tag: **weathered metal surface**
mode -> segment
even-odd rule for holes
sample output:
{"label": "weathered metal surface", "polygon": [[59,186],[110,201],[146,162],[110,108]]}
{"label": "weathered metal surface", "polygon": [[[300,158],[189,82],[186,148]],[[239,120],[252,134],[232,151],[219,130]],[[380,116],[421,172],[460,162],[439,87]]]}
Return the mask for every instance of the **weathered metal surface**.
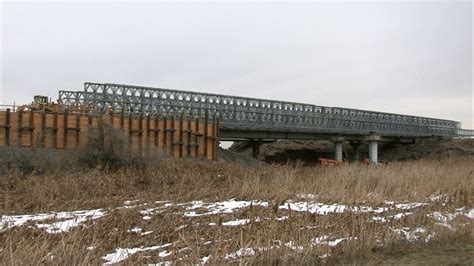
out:
{"label": "weathered metal surface", "polygon": [[[71,115],[67,111],[59,113],[50,113],[43,111],[22,111],[12,112],[8,109],[0,112],[0,147],[7,147],[11,146],[35,148],[80,149],[86,148],[90,138],[98,137],[100,132],[109,143],[113,140],[119,143],[117,147],[123,146],[124,150],[116,152],[132,152],[139,155],[167,154],[176,157],[197,157],[215,160],[217,156],[217,146],[215,142],[218,132],[215,122],[211,121],[207,122],[208,130],[198,127],[199,123],[205,123],[203,118],[190,120],[183,116],[163,118],[155,116],[136,115],[132,114],[127,115],[122,113],[118,116],[113,113],[105,114],[90,114],[86,116],[76,113]],[[97,132],[91,135],[92,129]],[[185,137],[189,141],[184,141]],[[194,148],[195,152],[190,151]]]}
{"label": "weathered metal surface", "polygon": [[220,132],[224,137],[226,131],[246,131],[255,132],[261,135],[261,132],[277,132],[327,134],[347,134],[358,135],[377,134],[381,136],[397,136],[410,137],[441,136],[450,137],[474,135],[473,131],[461,129],[459,122],[448,120],[362,110],[336,107],[331,107],[308,104],[205,93],[107,83],[84,83],[84,91],[59,91],[59,98],[65,108],[86,105],[93,109],[103,110],[107,109],[117,113],[123,112],[127,113],[164,116],[185,114],[189,118],[205,117],[207,112],[208,117],[218,116]]}

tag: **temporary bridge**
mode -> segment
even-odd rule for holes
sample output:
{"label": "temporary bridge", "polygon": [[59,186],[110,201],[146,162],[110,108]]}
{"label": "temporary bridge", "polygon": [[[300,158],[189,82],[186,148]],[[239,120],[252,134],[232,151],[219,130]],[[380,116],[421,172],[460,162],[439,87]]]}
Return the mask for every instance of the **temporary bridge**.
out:
{"label": "temporary bridge", "polygon": [[411,142],[421,138],[450,138],[474,136],[474,130],[461,129],[461,122],[449,120],[364,110],[281,101],[178,90],[109,83],[94,83],[86,82],[83,91],[59,91],[59,101],[65,109],[72,109],[85,106],[91,110],[106,111],[136,115],[185,116],[189,118],[202,118],[209,119],[217,117],[218,121],[219,141],[252,140],[255,155],[261,142],[279,139],[298,139],[302,140],[319,139],[332,140],[335,144],[335,160],[342,160],[342,142],[350,142],[356,152],[362,142],[369,142],[369,159],[377,163],[377,143],[382,142]]}

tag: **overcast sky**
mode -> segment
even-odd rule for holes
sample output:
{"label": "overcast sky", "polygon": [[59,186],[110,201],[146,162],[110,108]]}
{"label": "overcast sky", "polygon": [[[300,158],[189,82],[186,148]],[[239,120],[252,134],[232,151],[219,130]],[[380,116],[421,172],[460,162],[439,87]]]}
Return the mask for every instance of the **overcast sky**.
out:
{"label": "overcast sky", "polygon": [[450,119],[463,122],[463,128],[473,128],[472,63],[472,5],[471,1],[441,2],[389,2],[249,3],[130,3],[47,3],[3,3],[1,14],[1,78],[0,103],[6,104],[30,102],[34,94],[45,94],[56,99],[58,89],[81,90],[85,81],[120,83],[200,91],[310,103],[320,105],[349,107]]}

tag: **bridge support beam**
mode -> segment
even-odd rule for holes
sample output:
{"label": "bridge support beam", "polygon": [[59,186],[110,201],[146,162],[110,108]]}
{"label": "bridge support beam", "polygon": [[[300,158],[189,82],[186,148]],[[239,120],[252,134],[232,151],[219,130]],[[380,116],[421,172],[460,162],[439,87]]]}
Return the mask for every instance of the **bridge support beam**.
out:
{"label": "bridge support beam", "polygon": [[334,154],[334,159],[338,161],[342,161],[343,159],[343,144],[344,138],[342,137],[335,137],[331,139],[334,144],[335,151]]}
{"label": "bridge support beam", "polygon": [[378,162],[378,143],[380,140],[380,136],[370,136],[366,138],[369,145],[369,159],[372,163],[377,164]]}

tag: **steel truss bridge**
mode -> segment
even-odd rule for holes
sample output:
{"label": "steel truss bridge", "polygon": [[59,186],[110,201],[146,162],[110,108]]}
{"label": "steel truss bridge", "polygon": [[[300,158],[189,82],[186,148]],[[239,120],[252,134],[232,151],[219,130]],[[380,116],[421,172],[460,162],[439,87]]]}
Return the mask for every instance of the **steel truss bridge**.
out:
{"label": "steel truss bridge", "polygon": [[448,120],[363,110],[280,101],[233,96],[177,90],[108,83],[84,83],[84,91],[59,91],[59,100],[65,108],[72,108],[80,106],[86,106],[92,110],[102,111],[109,110],[118,113],[123,113],[135,115],[159,115],[163,116],[184,115],[190,118],[200,117],[217,118],[219,122],[220,140],[255,139],[263,140],[268,139],[326,139],[336,136],[343,136],[350,140],[358,140],[371,135],[375,135],[389,139],[417,138],[422,137],[449,137],[474,136],[474,131],[461,129],[460,122]]}

